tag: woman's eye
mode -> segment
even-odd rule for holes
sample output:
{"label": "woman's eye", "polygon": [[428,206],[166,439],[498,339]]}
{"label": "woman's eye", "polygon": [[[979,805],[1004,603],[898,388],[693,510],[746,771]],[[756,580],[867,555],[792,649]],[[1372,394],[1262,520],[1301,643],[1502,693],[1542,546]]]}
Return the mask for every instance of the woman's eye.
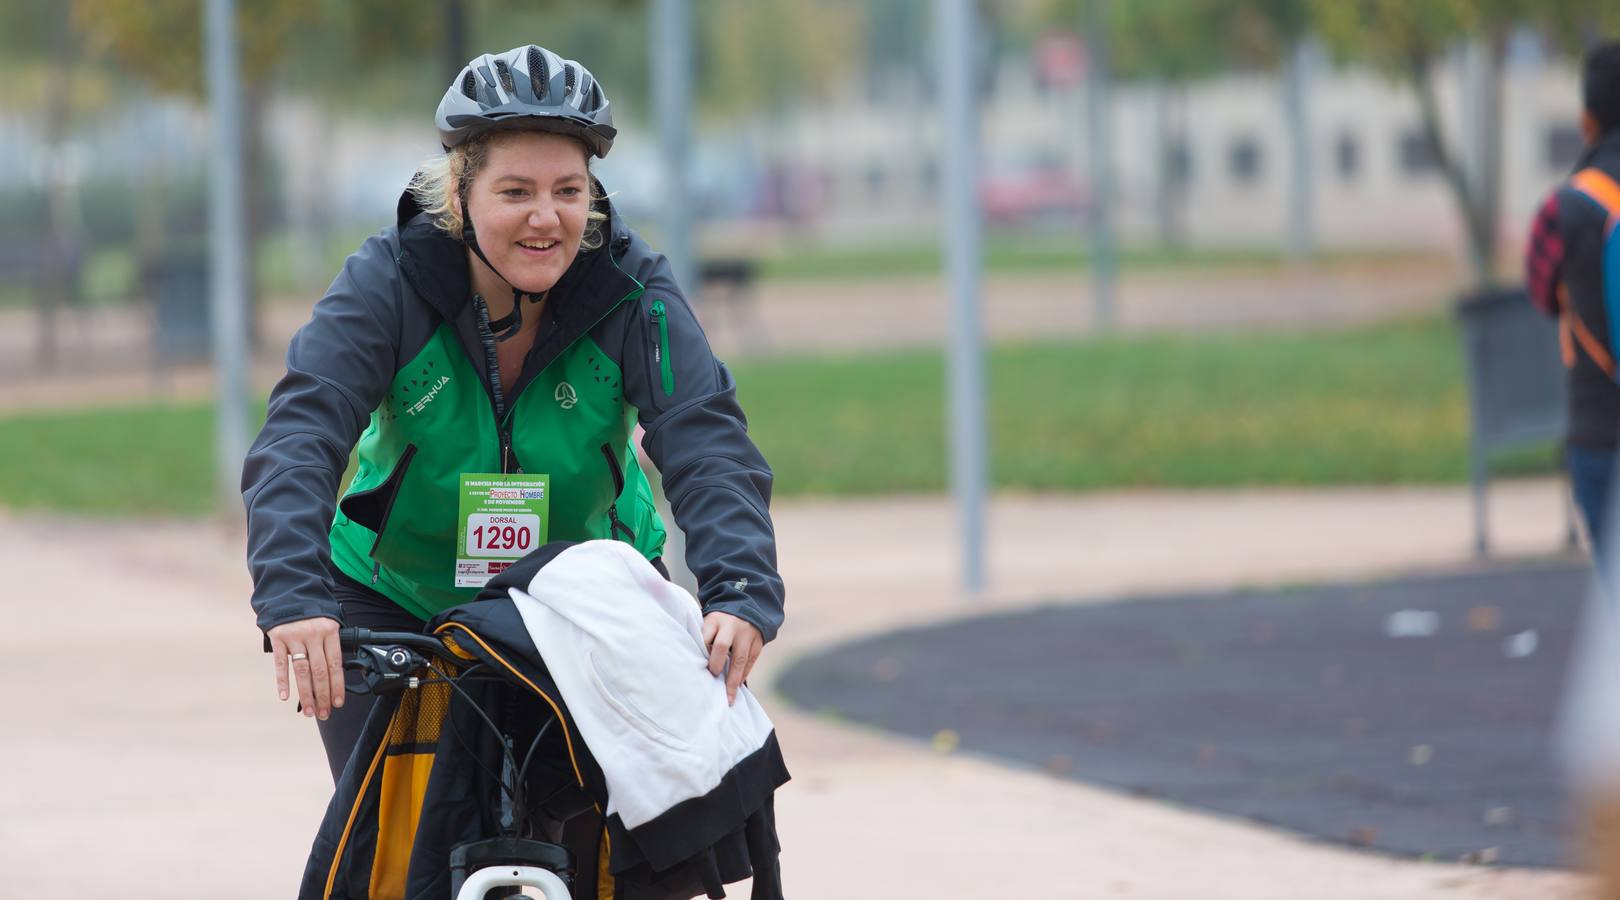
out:
{"label": "woman's eye", "polygon": [[577,187],[566,187],[561,189],[559,193],[563,196],[571,198],[577,196],[581,193],[581,189]]}
{"label": "woman's eye", "polygon": [[502,191],[503,195],[516,199],[528,196],[527,195],[527,191],[519,188],[512,188]]}

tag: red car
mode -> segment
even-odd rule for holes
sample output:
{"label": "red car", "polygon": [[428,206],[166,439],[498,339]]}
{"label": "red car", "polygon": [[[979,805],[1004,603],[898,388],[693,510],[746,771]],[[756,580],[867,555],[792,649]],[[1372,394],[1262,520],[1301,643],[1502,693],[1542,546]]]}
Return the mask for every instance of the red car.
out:
{"label": "red car", "polygon": [[980,179],[979,190],[985,220],[991,225],[1082,225],[1089,205],[1089,194],[1059,166],[1043,166],[992,172]]}

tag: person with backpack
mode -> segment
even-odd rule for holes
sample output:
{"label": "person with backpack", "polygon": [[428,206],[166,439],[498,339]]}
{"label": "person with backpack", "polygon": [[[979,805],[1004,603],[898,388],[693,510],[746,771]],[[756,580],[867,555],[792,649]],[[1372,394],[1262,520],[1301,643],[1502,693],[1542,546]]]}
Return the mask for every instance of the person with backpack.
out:
{"label": "person with backpack", "polygon": [[1620,444],[1620,383],[1616,377],[1616,356],[1620,349],[1620,215],[1620,41],[1596,45],[1585,55],[1582,80],[1583,108],[1580,123],[1586,146],[1570,177],[1548,196],[1535,218],[1528,247],[1526,271],[1530,300],[1538,309],[1559,319],[1563,359],[1568,370],[1569,423],[1565,447],[1574,498],[1585,522],[1594,558],[1603,563],[1617,448]]}
{"label": "person with backpack", "polygon": [[[350,258],[287,349],[287,371],[270,396],[267,418],[244,463],[243,481],[254,610],[273,658],[279,697],[295,685],[304,714],[316,717],[335,780],[359,737],[371,701],[346,704],[338,625],[414,631],[441,611],[472,600],[490,578],[548,541],[620,540],[661,569],[665,531],[631,441],[636,424],[686,540],[686,561],[698,580],[709,666],[732,698],[783,621],[783,592],[770,513],[771,469],[750,438],[729,370],[715,358],[665,259],[624,223],[590,170],[590,160],[608,154],[616,136],[610,101],[587,68],[537,45],[475,57],[456,77],[437,106],[436,125],[445,154],[422,167],[399,201],[396,222],[365,242]],[[337,500],[352,449],[354,478]]]}

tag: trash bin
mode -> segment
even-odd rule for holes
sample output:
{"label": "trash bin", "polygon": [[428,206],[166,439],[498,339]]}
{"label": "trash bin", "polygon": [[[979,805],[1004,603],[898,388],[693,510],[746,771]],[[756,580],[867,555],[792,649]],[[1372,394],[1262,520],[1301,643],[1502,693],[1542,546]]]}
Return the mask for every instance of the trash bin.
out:
{"label": "trash bin", "polygon": [[202,250],[175,250],[165,253],[147,266],[143,274],[144,293],[152,307],[154,361],[161,364],[207,358],[211,344],[208,257]]}
{"label": "trash bin", "polygon": [[[1473,495],[1475,547],[1482,556],[1488,552],[1487,494],[1490,455],[1499,451],[1541,445],[1563,439],[1567,420],[1567,384],[1560,353],[1556,322],[1533,308],[1524,290],[1519,288],[1488,288],[1463,296],[1455,306],[1461,324],[1468,377],[1470,416],[1470,478]],[[1566,502],[1566,540],[1576,542],[1572,512]]]}

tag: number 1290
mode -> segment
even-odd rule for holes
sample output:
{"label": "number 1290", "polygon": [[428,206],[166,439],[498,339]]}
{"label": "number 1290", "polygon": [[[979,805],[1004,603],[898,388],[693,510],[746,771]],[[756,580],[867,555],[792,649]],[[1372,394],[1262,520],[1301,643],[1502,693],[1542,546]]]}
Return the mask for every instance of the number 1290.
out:
{"label": "number 1290", "polygon": [[528,549],[532,541],[532,532],[528,529],[510,525],[491,527],[479,526],[473,529],[474,545],[481,549],[501,550]]}
{"label": "number 1290", "polygon": [[[487,515],[474,515],[469,517],[465,552],[473,556],[515,557],[531,549],[536,541],[539,528],[539,516],[518,514],[495,517]],[[497,517],[500,521],[489,521]]]}

